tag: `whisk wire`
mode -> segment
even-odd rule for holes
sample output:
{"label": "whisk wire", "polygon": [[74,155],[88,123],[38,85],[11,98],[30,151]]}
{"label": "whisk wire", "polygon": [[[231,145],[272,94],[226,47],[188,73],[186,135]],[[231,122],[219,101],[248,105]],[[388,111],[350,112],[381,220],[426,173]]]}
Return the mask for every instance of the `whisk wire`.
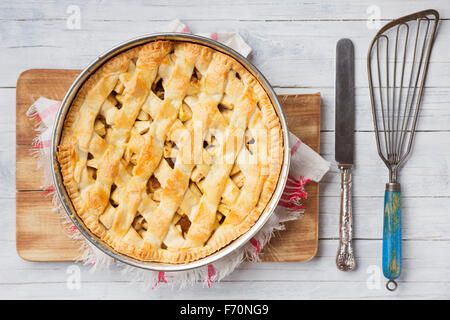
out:
{"label": "whisk wire", "polygon": [[[397,60],[398,42],[400,29],[403,25],[406,29],[405,44],[404,44],[402,69],[401,73],[400,86],[398,97],[398,102],[399,108],[397,108],[397,114],[396,129],[394,135],[395,135],[394,142],[394,148],[395,152],[394,157],[398,162],[399,158],[399,152],[398,148],[399,142],[399,129],[401,109],[400,106],[402,96],[404,79],[404,74],[406,62],[406,51],[409,38],[409,25],[405,23],[401,23],[397,28],[396,40],[395,49],[394,74],[394,79],[397,79],[396,75],[397,65]],[[395,81],[394,83],[393,104],[395,104],[395,91],[397,83]]]}
{"label": "whisk wire", "polygon": [[[422,47],[420,51],[420,59],[417,65],[417,70],[411,98],[409,102],[409,106],[406,104],[408,112],[408,115],[403,117],[403,121],[406,122],[401,131],[402,135],[400,139],[401,143],[398,150],[400,154],[403,149],[406,139],[406,135],[408,132],[409,125],[411,118],[411,113],[413,109],[415,109],[414,115],[414,119],[416,119],[416,115],[418,113],[420,100],[416,100],[416,106],[413,108],[419,81],[423,64],[423,60],[425,49],[427,42],[427,37],[429,29],[430,21],[428,18],[422,18],[418,20],[416,37],[414,49],[414,55],[412,65],[410,83],[413,78],[414,73],[414,69],[416,58],[416,52],[420,31],[421,20],[427,20],[427,25],[426,30],[424,35],[424,39]],[[401,163],[408,155],[411,149],[412,142],[413,138],[413,134],[410,134],[408,145],[406,152],[401,159],[399,157],[397,160],[397,164],[401,164]],[[411,127],[415,129],[416,120],[415,120]],[[409,90],[411,87],[411,82],[408,91],[408,99],[409,97]],[[405,111],[406,113],[406,106]]]}
{"label": "whisk wire", "polygon": [[[385,145],[387,149],[387,153],[389,154],[389,147],[387,134],[386,127],[386,119],[384,107],[383,93],[383,89],[381,77],[380,62],[381,61],[380,56],[379,41],[377,41],[377,60],[378,76],[379,90],[381,109],[382,116],[383,122],[383,129],[385,141]],[[388,38],[384,35],[380,37],[386,39],[386,55],[388,55]],[[386,64],[387,69],[388,68],[388,64]],[[388,87],[387,83],[386,85],[386,89]]]}

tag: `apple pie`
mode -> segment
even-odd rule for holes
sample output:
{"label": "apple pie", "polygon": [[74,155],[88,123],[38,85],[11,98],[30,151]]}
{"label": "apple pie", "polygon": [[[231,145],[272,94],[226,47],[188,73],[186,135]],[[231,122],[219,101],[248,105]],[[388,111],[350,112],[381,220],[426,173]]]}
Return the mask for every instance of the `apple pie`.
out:
{"label": "apple pie", "polygon": [[284,148],[279,118],[267,94],[257,79],[240,63],[228,55],[203,45],[180,41],[155,41],[123,52],[109,60],[87,79],[81,87],[71,105],[65,120],[57,155],[65,187],[77,214],[89,230],[116,251],[139,260],[169,263],[185,263],[205,257],[225,246],[249,230],[265,209],[274,192],[279,178]]}

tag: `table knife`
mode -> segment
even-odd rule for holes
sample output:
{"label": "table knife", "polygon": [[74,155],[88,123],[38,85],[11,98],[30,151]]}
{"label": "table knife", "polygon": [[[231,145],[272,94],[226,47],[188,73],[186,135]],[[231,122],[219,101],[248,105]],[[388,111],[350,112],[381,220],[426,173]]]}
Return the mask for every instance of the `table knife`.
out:
{"label": "table knife", "polygon": [[337,44],[336,51],[335,115],[335,159],[341,174],[341,187],[339,241],[339,246],[336,260],[336,264],[339,270],[344,271],[349,271],[354,269],[355,265],[355,260],[352,245],[352,176],[354,145],[354,110],[355,106],[354,97],[354,47],[352,41],[348,39],[340,39]]}

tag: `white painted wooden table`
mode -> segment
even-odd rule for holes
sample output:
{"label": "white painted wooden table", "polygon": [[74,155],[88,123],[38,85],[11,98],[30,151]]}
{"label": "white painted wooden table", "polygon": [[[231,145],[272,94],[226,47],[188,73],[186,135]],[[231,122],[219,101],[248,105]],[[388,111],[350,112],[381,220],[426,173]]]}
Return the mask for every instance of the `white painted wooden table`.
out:
{"label": "white painted wooden table", "polygon": [[[0,298],[133,298],[160,299],[263,298],[276,299],[321,298],[450,298],[450,70],[450,4],[448,0],[422,1],[363,0],[345,1],[257,1],[194,1],[189,5],[186,0],[172,1],[107,1],[10,1],[0,2],[0,135]],[[238,31],[253,48],[252,59],[280,93],[307,93],[320,91],[323,97],[322,124],[322,155],[334,163],[334,103],[335,45],[338,38],[349,37],[354,41],[356,52],[356,168],[354,174],[354,240],[358,269],[346,274],[337,270],[334,263],[337,245],[339,201],[339,176],[335,165],[321,184],[320,215],[320,247],[316,258],[306,263],[247,263],[240,266],[230,277],[208,289],[200,285],[181,291],[173,291],[163,284],[158,290],[143,292],[138,285],[130,285],[118,271],[90,274],[88,268],[81,266],[81,287],[77,290],[67,288],[69,263],[33,263],[20,260],[15,251],[15,87],[19,73],[30,68],[82,68],[100,53],[121,41],[143,34],[162,30],[174,17],[185,21],[194,33],[221,30]],[[404,199],[403,211],[404,267],[398,290],[394,294],[385,290],[380,268],[384,184],[387,180],[387,170],[377,156],[371,118],[365,60],[369,42],[376,31],[367,19],[380,16],[382,22],[426,8],[437,8],[443,18],[432,57],[413,154],[401,174]],[[78,9],[81,17],[79,30],[75,19]]]}

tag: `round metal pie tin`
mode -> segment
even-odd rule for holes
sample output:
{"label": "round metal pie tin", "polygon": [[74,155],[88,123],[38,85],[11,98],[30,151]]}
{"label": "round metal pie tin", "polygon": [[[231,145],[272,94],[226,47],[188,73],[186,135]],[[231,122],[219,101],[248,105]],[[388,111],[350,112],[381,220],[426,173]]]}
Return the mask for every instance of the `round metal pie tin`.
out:
{"label": "round metal pie tin", "polygon": [[[52,137],[51,153],[53,173],[53,178],[57,193],[68,216],[85,238],[106,254],[122,262],[137,267],[157,271],[182,271],[200,267],[214,262],[226,256],[239,248],[250,240],[262,227],[273,213],[283,191],[287,179],[290,160],[287,123],[280,103],[272,87],[258,69],[244,57],[232,49],[220,43],[205,37],[180,33],[159,33],[142,36],[122,43],[112,48],[101,55],[85,68],[72,84],[65,96],[56,117]],[[190,42],[207,46],[232,57],[243,65],[260,83],[268,95],[275,109],[280,121],[284,146],[283,161],[277,186],[271,199],[255,224],[244,234],[216,252],[204,258],[184,264],[170,264],[138,260],[117,252],[92,233],[78,216],[65,188],[56,155],[57,149],[61,136],[65,117],[78,91],[85,81],[101,66],[107,61],[118,54],[134,47],[158,40],[166,40]]]}

